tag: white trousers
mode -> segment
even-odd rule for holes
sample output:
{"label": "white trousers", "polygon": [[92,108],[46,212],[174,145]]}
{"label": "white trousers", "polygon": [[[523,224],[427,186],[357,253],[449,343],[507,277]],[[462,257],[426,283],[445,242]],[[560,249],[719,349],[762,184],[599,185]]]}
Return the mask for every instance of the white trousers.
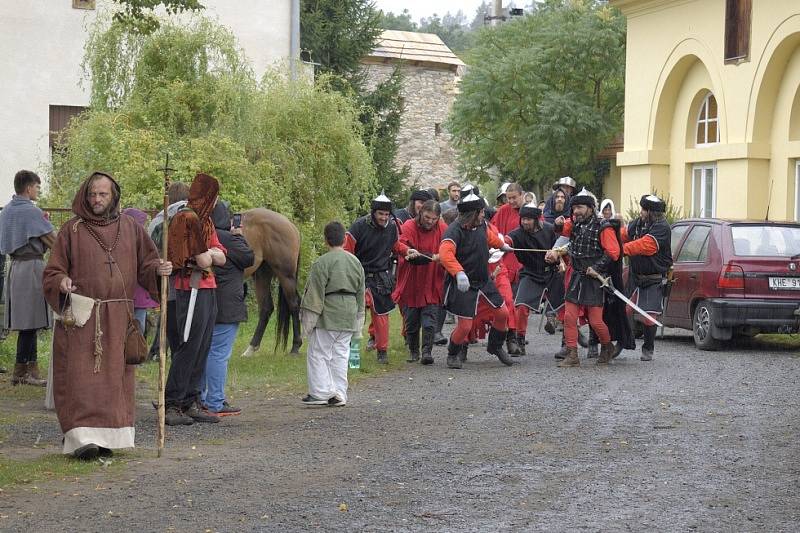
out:
{"label": "white trousers", "polygon": [[348,374],[348,366],[350,342],[353,333],[349,331],[331,331],[319,328],[314,328],[309,336],[307,351],[307,366],[309,394],[316,398],[326,400],[337,396],[343,401],[347,402]]}

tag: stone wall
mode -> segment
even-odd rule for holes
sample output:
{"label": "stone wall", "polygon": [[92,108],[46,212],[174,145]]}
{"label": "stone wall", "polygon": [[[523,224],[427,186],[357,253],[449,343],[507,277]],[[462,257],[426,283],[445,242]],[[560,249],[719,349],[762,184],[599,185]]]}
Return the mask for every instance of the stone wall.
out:
{"label": "stone wall", "polygon": [[[408,164],[410,168],[408,183],[416,183],[421,187],[433,187],[444,189],[448,182],[458,177],[456,153],[450,143],[451,135],[444,127],[457,91],[458,74],[450,70],[416,66],[404,66],[404,81],[402,93],[404,100],[404,109],[398,139],[398,151],[395,162],[398,169]],[[388,78],[394,70],[394,64],[366,64],[365,68],[367,76],[367,87],[371,90],[378,84]]]}

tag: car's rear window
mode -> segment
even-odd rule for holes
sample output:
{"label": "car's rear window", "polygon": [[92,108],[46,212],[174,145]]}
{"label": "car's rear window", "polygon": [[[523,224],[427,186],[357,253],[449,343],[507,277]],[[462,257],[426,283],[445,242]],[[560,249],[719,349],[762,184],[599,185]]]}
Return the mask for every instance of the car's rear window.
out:
{"label": "car's rear window", "polygon": [[753,224],[731,226],[731,232],[733,240],[735,255],[740,256],[761,256],[790,257],[800,253],[800,226],[761,225]]}

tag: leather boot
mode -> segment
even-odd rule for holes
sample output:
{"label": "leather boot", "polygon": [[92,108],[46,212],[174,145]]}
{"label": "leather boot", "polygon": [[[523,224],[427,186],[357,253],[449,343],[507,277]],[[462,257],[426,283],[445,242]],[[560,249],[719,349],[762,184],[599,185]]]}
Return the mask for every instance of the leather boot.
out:
{"label": "leather boot", "polygon": [[513,330],[508,330],[506,333],[506,345],[508,354],[512,356],[517,356],[521,355],[521,351],[516,339],[516,332]]}
{"label": "leather boot", "polygon": [[12,385],[24,384],[27,376],[27,363],[16,363],[13,372],[11,381]]}
{"label": "leather boot", "polygon": [[562,368],[567,367],[579,367],[580,363],[578,357],[577,347],[570,347],[572,348],[567,348],[567,352],[564,360],[560,361],[557,366]]}
{"label": "leather boot", "polygon": [[433,364],[432,349],[434,341],[434,333],[433,328],[426,328],[422,330],[422,346],[421,351],[422,353],[421,364],[426,365]]}
{"label": "leather boot", "polygon": [[377,360],[378,364],[380,364],[384,365],[388,364],[388,355],[386,351],[384,350],[378,350],[377,353]]}
{"label": "leather boot", "polygon": [[609,342],[602,345],[599,356],[595,364],[609,364],[613,357],[615,351],[615,347],[613,343]]}
{"label": "leather boot", "polygon": [[462,369],[462,362],[459,356],[459,352],[461,351],[462,345],[455,344],[451,338],[448,345],[447,366],[449,368],[458,369]]}
{"label": "leather boot", "polygon": [[448,339],[440,332],[435,332],[434,335],[434,344],[439,345],[445,345],[448,343]]}
{"label": "leather boot", "polygon": [[517,343],[519,347],[521,356],[527,356],[525,335],[520,333],[517,333]]}
{"label": "leather boot", "polygon": [[498,357],[499,360],[504,364],[508,366],[513,365],[513,361],[503,349],[503,342],[508,334],[493,327],[490,330],[487,341],[487,352]]}
{"label": "leather boot", "polygon": [[461,362],[466,362],[467,359],[467,355],[469,347],[469,343],[464,343],[466,344],[462,344],[459,351],[458,356]]}
{"label": "leather boot", "polygon": [[45,387],[47,383],[47,380],[40,377],[38,366],[37,362],[29,362],[27,365],[27,374],[25,383],[29,385]]}
{"label": "leather boot", "polygon": [[420,335],[418,331],[416,334],[408,334],[406,337],[406,343],[408,347],[409,352],[409,356],[407,362],[413,363],[419,361],[420,357]]}
{"label": "leather boot", "polygon": [[598,348],[598,344],[596,343],[590,343],[587,352],[587,358],[589,359],[593,358],[597,358],[599,354]]}

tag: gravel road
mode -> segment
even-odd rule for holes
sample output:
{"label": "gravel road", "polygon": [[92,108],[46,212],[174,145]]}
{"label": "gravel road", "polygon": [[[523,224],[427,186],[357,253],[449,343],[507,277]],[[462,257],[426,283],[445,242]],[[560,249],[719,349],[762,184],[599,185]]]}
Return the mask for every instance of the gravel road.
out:
{"label": "gravel road", "polygon": [[[218,424],[169,429],[166,456],[158,461],[147,447],[127,456],[128,466],[76,480],[13,488],[0,495],[0,531],[16,531],[448,531],[800,531],[800,356],[794,352],[741,347],[715,353],[697,351],[688,334],[669,330],[666,339],[657,342],[654,362],[640,363],[637,352],[627,352],[606,369],[584,359],[579,369],[558,369],[552,357],[559,339],[543,334],[529,334],[531,355],[509,369],[484,352],[483,344],[472,347],[465,370],[445,369],[443,348],[437,348],[435,366],[410,365],[404,370],[361,382],[352,390],[347,408],[307,408],[294,397],[264,398],[252,393],[241,403],[246,413]],[[21,445],[38,435],[55,446],[59,437],[51,415],[18,426],[5,445]],[[155,414],[142,402],[136,441],[150,445]]]}

